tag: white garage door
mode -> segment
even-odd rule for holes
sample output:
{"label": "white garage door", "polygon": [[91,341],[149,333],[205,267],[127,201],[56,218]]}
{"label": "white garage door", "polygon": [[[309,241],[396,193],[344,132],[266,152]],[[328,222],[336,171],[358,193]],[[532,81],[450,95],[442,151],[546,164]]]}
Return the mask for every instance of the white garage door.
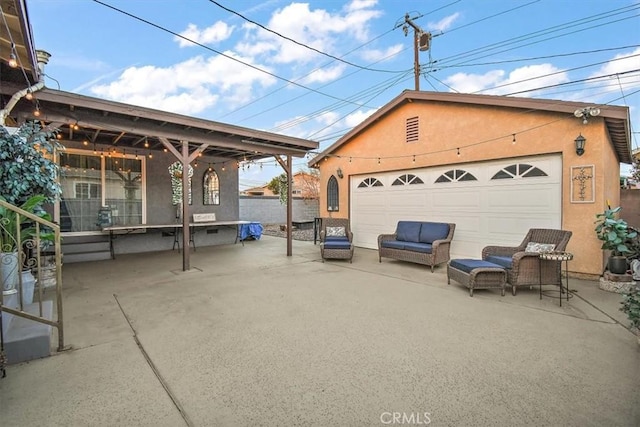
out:
{"label": "white garage door", "polygon": [[489,245],[515,245],[520,243],[529,228],[561,228],[562,184],[562,155],[549,155],[442,167],[438,167],[355,176],[351,176],[351,225],[354,235],[354,245],[377,250],[377,235],[394,232],[398,220],[421,220],[456,223],[456,228],[451,250],[452,258],[479,258],[483,247]]}

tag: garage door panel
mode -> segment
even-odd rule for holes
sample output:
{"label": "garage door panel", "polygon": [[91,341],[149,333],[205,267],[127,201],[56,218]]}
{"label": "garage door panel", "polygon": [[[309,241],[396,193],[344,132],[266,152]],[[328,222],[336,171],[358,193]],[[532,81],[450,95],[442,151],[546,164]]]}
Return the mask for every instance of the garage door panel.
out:
{"label": "garage door panel", "polygon": [[448,190],[450,191],[437,190],[433,191],[432,198],[432,206],[435,208],[443,208],[445,207],[461,209],[479,209],[480,205],[480,192],[464,191],[459,189],[457,190]]}
{"label": "garage door panel", "polygon": [[488,209],[497,208],[509,210],[520,210],[524,209],[532,211],[548,211],[550,206],[554,206],[554,202],[557,198],[556,189],[550,186],[530,188],[526,190],[519,188],[503,188],[498,191],[494,189],[488,193],[487,199],[487,205]]}
{"label": "garage door panel", "polygon": [[[479,257],[483,247],[490,245],[514,245],[519,244],[529,228],[561,228],[562,183],[562,159],[560,155],[543,156],[430,168],[400,172],[368,174],[352,179],[350,215],[356,246],[377,249],[377,235],[394,232],[398,220],[423,220],[456,223],[456,230],[451,250],[454,257]],[[548,176],[542,177],[491,180],[493,176],[503,168],[516,163],[526,163],[542,169]],[[462,169],[474,175],[478,180],[447,183],[434,183],[437,178],[451,169]],[[421,177],[425,184],[398,186],[389,186],[395,179],[406,172]],[[362,189],[357,189],[357,183],[370,176],[375,176],[385,186]]]}

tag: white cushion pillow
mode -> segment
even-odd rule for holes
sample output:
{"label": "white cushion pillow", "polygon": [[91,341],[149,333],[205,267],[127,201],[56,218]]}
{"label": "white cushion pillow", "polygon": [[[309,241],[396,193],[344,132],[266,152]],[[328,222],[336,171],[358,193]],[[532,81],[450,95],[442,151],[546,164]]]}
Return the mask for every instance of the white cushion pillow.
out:
{"label": "white cushion pillow", "polygon": [[346,236],[345,229],[345,227],[327,227],[326,230],[326,235],[328,236],[335,237],[339,237]]}
{"label": "white cushion pillow", "polygon": [[529,242],[526,247],[525,252],[544,253],[552,252],[555,248],[555,244],[538,243],[534,242]]}

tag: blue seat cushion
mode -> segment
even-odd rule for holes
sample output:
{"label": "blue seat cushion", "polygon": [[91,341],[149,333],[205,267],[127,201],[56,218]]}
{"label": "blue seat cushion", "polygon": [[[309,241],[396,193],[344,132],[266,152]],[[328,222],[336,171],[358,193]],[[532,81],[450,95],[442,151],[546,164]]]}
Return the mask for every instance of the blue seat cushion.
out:
{"label": "blue seat cushion", "polygon": [[384,240],[381,242],[381,246],[387,248],[403,250],[404,249],[407,242],[395,240]]}
{"label": "blue seat cushion", "polygon": [[326,236],[324,239],[325,242],[344,242],[344,241],[348,242],[349,240],[347,236]]}
{"label": "blue seat cushion", "polygon": [[422,243],[408,242],[404,242],[405,246],[404,247],[405,250],[416,252],[425,253],[431,253],[432,251],[432,244]]}
{"label": "blue seat cushion", "polygon": [[477,268],[498,268],[502,269],[502,266],[485,260],[471,259],[454,259],[450,261],[450,266],[455,269],[469,273],[473,270]]}
{"label": "blue seat cushion", "polygon": [[345,249],[347,250],[351,248],[351,244],[348,240],[346,241],[325,241],[325,243],[323,243],[325,249]]}
{"label": "blue seat cushion", "polygon": [[421,225],[423,223],[416,221],[400,221],[397,223],[396,234],[396,239],[400,241],[411,242],[419,242]]}
{"label": "blue seat cushion", "polygon": [[510,269],[512,268],[512,257],[508,256],[501,256],[491,255],[486,258],[486,261],[496,264],[497,264],[505,268]]}
{"label": "blue seat cushion", "polygon": [[439,223],[429,222],[422,224],[419,238],[419,242],[432,244],[436,240],[445,239],[449,233],[449,224],[445,223]]}

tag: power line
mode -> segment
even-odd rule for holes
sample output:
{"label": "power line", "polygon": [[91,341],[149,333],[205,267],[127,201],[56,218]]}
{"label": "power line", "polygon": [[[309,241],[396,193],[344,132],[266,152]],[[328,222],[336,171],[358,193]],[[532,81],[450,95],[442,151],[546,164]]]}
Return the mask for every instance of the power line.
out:
{"label": "power line", "polygon": [[182,35],[159,25],[135,15],[98,0],[92,0],[94,2],[137,20],[165,32],[201,47],[240,64],[244,65],[255,70],[298,87],[335,100],[344,101],[343,99],[317,90],[290,80],[251,64],[245,62],[237,58],[233,57],[201,43],[197,42]]}
{"label": "power line", "polygon": [[399,71],[384,70],[365,67],[359,65],[319,50],[306,44],[300,42],[284,35],[248,18],[241,14],[222,5],[218,2],[214,0],[208,0],[224,10],[237,16],[244,20],[265,30],[279,37],[298,45],[328,57],[334,60],[362,70],[385,73],[398,73]]}

